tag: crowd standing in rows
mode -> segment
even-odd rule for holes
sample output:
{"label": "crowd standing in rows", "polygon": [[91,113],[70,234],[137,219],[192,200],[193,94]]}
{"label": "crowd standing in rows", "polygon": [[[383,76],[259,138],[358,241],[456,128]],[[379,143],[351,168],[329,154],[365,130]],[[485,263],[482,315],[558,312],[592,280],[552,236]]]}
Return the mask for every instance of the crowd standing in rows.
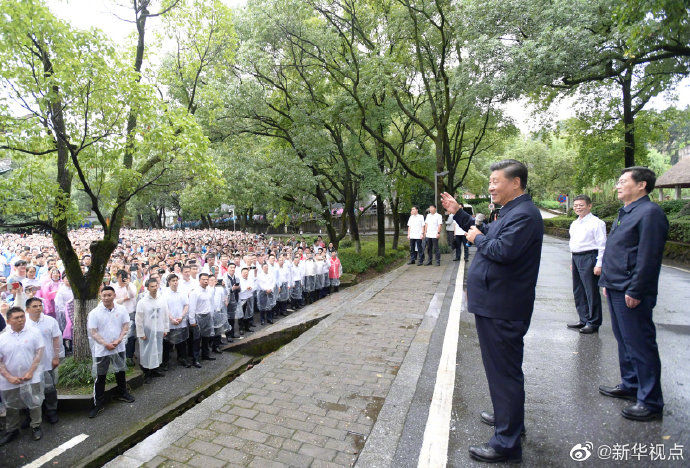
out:
{"label": "crowd standing in rows", "polygon": [[[125,374],[128,367],[134,366],[135,354],[147,384],[169,369],[172,351],[181,367],[201,369],[203,360],[216,360],[211,353],[221,353],[221,346],[254,331],[257,321],[263,325],[315,301],[339,289],[342,266],[332,243],[326,246],[320,235],[312,244],[295,238],[277,239],[243,232],[215,230],[179,231],[122,229],[119,245],[111,256],[99,295],[100,303],[88,313],[87,325],[92,357],[94,382],[94,402],[88,417],[94,418],[104,410],[106,375],[114,372],[117,385],[115,399],[130,403],[135,402],[127,387]],[[53,424],[57,423],[57,386],[60,358],[73,352],[74,296],[50,237],[45,235],[2,234],[0,238],[0,381],[1,411],[6,414],[6,430],[0,439],[1,446],[18,437],[22,411],[28,410],[33,439],[40,440],[42,418]],[[72,231],[70,237],[85,272],[90,268],[91,258],[88,246],[102,234],[93,228]]]}

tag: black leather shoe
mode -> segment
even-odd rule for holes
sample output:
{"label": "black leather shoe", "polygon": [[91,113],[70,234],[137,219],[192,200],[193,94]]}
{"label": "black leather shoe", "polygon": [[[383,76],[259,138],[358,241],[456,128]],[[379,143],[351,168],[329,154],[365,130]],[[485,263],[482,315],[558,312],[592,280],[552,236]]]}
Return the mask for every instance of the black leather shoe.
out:
{"label": "black leather shoe", "polygon": [[162,363],[160,367],[161,370],[167,372],[169,369],[169,364],[167,363]]}
{"label": "black leather shoe", "polygon": [[598,331],[598,327],[595,327],[590,325],[586,325],[585,327],[580,328],[579,333],[584,334],[590,334],[597,333]]}
{"label": "black leather shoe", "polygon": [[493,413],[485,412],[487,411],[481,411],[480,416],[481,422],[490,426],[494,426],[495,424],[495,418]]}
{"label": "black leather shoe", "polygon": [[417,263],[417,266],[421,266],[424,264],[420,262],[421,263]]}
{"label": "black leather shoe", "polygon": [[32,429],[32,436],[33,440],[37,441],[41,439],[42,437],[42,432],[40,427],[35,427],[33,428]]}
{"label": "black leather shoe", "polygon": [[[490,426],[495,426],[495,418],[493,413],[485,412],[487,411],[481,411],[480,416],[481,422]],[[525,437],[526,435],[526,431],[523,427],[523,429],[521,432],[521,437]]]}
{"label": "black leather shoe", "polygon": [[411,260],[406,263],[409,265],[413,264],[416,262],[412,260]]}
{"label": "black leather shoe", "polygon": [[129,392],[124,392],[126,393],[119,394],[115,396],[115,400],[127,403],[132,403],[136,400],[135,399]]}
{"label": "black leather shoe", "polygon": [[643,404],[638,402],[633,405],[627,407],[622,410],[622,416],[628,419],[638,421],[649,421],[657,419],[661,419],[663,415],[662,411],[654,411],[648,408]]}
{"label": "black leather shoe", "polygon": [[51,424],[56,424],[59,420],[57,413],[53,412],[49,413],[46,413],[46,415],[45,417],[48,423],[49,422]]}
{"label": "black leather shoe", "polygon": [[424,264],[426,266],[430,266],[432,264],[430,261]]}
{"label": "black leather shoe", "polygon": [[90,411],[88,417],[90,418],[94,418],[104,411],[104,407],[100,405],[96,405],[98,406],[94,406]]}
{"label": "black leather shoe", "polygon": [[576,322],[578,323],[573,323],[567,324],[567,328],[576,329],[580,329],[586,326],[586,324],[581,322]]}
{"label": "black leather shoe", "polygon": [[187,368],[191,367],[191,363],[189,361],[182,359],[178,359],[178,363],[184,367]]}
{"label": "black leather shoe", "polygon": [[164,377],[165,375],[165,373],[157,368],[151,370],[150,373],[153,377]]}
{"label": "black leather shoe", "polygon": [[193,364],[194,367],[197,368],[202,368],[202,366],[200,362],[198,361],[194,361]]}
{"label": "black leather shoe", "polygon": [[619,385],[613,387],[601,385],[599,388],[599,392],[603,395],[616,398],[624,399],[632,401],[637,401],[636,392],[630,392],[622,390]]}
{"label": "black leather shoe", "polygon": [[224,352],[219,349],[220,348],[214,347],[212,350],[212,352],[217,354],[221,354]]}
{"label": "black leather shoe", "polygon": [[272,324],[275,322],[271,319],[267,319],[267,323]]}
{"label": "black leather shoe", "polygon": [[521,456],[518,455],[502,454],[498,452],[488,444],[486,443],[478,446],[470,446],[469,451],[470,457],[481,462],[494,463],[506,462],[507,463],[521,463]]}
{"label": "black leather shoe", "polygon": [[3,446],[7,444],[18,437],[19,435],[19,430],[13,430],[15,431],[7,432],[0,437],[0,446]]}
{"label": "black leather shoe", "polygon": [[216,359],[215,357],[209,356],[202,356],[201,360],[215,361]]}

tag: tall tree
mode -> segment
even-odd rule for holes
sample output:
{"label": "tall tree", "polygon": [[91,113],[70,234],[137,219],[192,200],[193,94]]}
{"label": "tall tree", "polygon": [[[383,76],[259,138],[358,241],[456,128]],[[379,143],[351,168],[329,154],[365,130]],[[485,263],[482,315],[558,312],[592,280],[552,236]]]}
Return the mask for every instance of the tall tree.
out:
{"label": "tall tree", "polygon": [[[134,65],[126,65],[121,54],[97,31],[84,32],[75,30],[53,16],[43,2],[33,0],[22,2],[2,1],[0,59],[3,63],[0,78],[10,95],[0,110],[0,126],[4,129],[0,148],[11,156],[19,168],[1,181],[2,212],[21,219],[10,225],[16,227],[38,227],[49,231],[63,263],[77,300],[75,315],[75,358],[87,358],[90,352],[86,329],[86,314],[95,304],[107,262],[116,246],[128,202],[137,194],[149,188],[165,175],[170,165],[182,159],[204,166],[201,156],[205,147],[205,139],[196,123],[183,113],[168,108],[157,98],[153,88],[140,81],[144,52],[144,36],[146,19],[160,14],[148,12],[149,1],[133,1],[138,34]],[[103,230],[102,238],[89,245],[93,263],[87,273],[82,273],[79,256],[69,236],[69,226],[79,218],[72,199],[74,190],[83,191]],[[162,13],[175,2],[164,5]]]}

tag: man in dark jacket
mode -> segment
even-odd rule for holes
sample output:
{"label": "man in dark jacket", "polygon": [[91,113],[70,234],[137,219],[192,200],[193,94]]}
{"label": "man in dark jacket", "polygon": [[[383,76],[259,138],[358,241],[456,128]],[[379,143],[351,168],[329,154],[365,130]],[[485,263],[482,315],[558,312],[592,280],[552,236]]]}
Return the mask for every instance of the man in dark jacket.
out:
{"label": "man in dark jacket", "polygon": [[467,273],[468,311],[474,314],[481,352],[489,387],[494,413],[482,412],[481,419],[484,423],[495,426],[494,435],[487,444],[469,447],[470,457],[485,462],[521,462],[521,435],[524,431],[524,376],[522,370],[524,336],[528,330],[533,309],[543,236],[543,221],[539,211],[525,192],[528,168],[518,161],[509,159],[491,165],[489,189],[493,202],[502,205],[499,217],[482,232],[474,224],[474,218],[461,209],[458,203],[447,193],[441,194],[444,208],[455,215],[454,219],[463,230],[467,231],[467,239],[476,245],[477,253]]}
{"label": "man in dark jacket", "polygon": [[669,226],[666,216],[658,205],[650,201],[648,194],[654,189],[656,178],[655,173],[646,167],[630,167],[623,170],[616,186],[619,198],[625,205],[620,209],[607,240],[602,265],[602,273],[599,283],[604,289],[611,314],[613,332],[618,343],[621,383],[614,387],[601,385],[598,390],[605,395],[637,402],[623,409],[621,414],[627,419],[646,421],[661,418],[664,405],[660,381],[661,367],[652,315],[658,291],[658,283],[664,246],[668,232]]}

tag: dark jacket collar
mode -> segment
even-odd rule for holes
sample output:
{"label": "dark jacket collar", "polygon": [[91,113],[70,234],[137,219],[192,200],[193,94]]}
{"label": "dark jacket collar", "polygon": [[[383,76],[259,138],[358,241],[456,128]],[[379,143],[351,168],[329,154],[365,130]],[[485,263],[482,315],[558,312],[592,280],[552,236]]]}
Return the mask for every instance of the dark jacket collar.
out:
{"label": "dark jacket collar", "polygon": [[527,201],[531,201],[531,196],[525,193],[515,198],[509,202],[501,208],[499,216],[504,216],[508,212],[521,203]]}
{"label": "dark jacket collar", "polygon": [[626,206],[624,206],[620,209],[628,213],[634,208],[638,205],[642,203],[642,202],[649,201],[649,197],[648,195],[644,195],[635,201]]}

